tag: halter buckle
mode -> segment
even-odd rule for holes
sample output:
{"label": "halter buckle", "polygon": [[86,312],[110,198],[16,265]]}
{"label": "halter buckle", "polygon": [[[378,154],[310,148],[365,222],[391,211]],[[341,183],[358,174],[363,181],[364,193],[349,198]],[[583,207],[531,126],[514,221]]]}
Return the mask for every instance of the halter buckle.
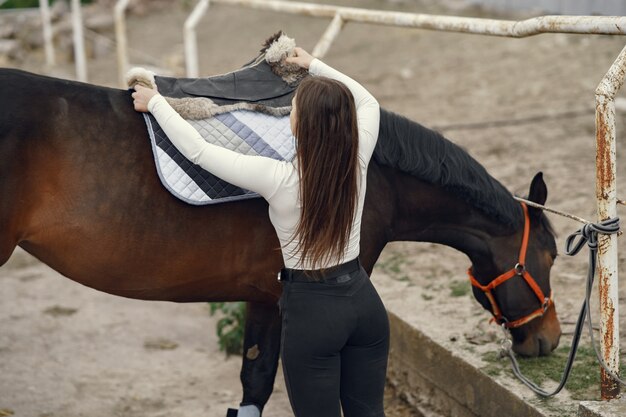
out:
{"label": "halter buckle", "polygon": [[513,343],[508,333],[506,325],[506,321],[500,325],[503,332],[503,337],[501,341],[500,342],[501,352],[502,354],[506,354],[510,351],[513,346]]}
{"label": "halter buckle", "polygon": [[514,265],[514,270],[516,274],[521,276],[526,270],[525,266],[524,264],[516,263],[515,267]]}
{"label": "halter buckle", "polygon": [[543,313],[545,313],[549,307],[550,303],[550,299],[549,297],[545,297],[542,305]]}

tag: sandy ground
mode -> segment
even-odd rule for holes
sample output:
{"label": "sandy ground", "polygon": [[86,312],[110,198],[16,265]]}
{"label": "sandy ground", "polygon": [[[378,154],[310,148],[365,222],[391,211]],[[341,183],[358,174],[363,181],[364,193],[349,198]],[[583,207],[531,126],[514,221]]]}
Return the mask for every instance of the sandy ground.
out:
{"label": "sandy ground", "polygon": [[[625,43],[620,37],[553,34],[524,39],[506,39],[349,23],[324,60],[350,74],[366,85],[385,107],[436,129],[465,148],[508,188],[519,195],[526,194],[533,174],[543,170],[549,190],[549,205],[589,219],[595,219],[595,192],[594,89]],[[0,271],[2,302],[0,306],[0,409],[12,410],[19,416],[47,417],[58,416],[221,416],[240,399],[239,358],[225,359],[216,346],[214,323],[205,305],[183,305],[126,300],[93,291],[63,278],[20,252]],[[383,294],[396,302],[405,288],[402,306],[411,316],[430,308],[441,312],[437,320],[423,323],[432,329],[455,329],[457,348],[478,343],[493,351],[494,330],[484,325],[488,317],[469,296],[450,299],[451,287],[466,279],[467,257],[451,249],[430,244],[396,243],[387,246],[373,279]],[[199,31],[201,73],[207,75],[230,71],[255,56],[261,41],[280,28],[311,50],[329,22],[310,18],[213,6]],[[143,16],[130,16],[128,27],[133,65],[153,62],[182,76],[182,24],[188,11],[178,5]],[[552,284],[565,333],[570,332],[583,296],[586,253],[574,258],[560,256],[553,270]],[[366,1],[327,1],[365,7],[471,15],[481,14],[475,10],[450,10],[422,6],[417,2]],[[116,85],[116,59],[112,51],[90,61],[89,78],[95,84]],[[291,415],[280,377],[265,415],[280,416]],[[565,237],[579,227],[578,223],[550,215],[558,235],[559,252],[563,252]],[[40,73],[42,56],[34,53],[21,67]],[[626,329],[625,286],[620,290],[622,334]],[[60,76],[72,77],[71,66],[62,65],[51,72]],[[618,109],[618,137],[623,137],[625,114]],[[625,172],[618,153],[619,178]],[[620,266],[624,266],[624,251],[620,252]],[[389,262],[398,264],[390,273]]]}
{"label": "sandy ground", "polygon": [[[240,399],[239,375],[240,357],[226,358],[218,349],[214,318],[209,317],[207,304],[183,304],[135,301],[107,295],[71,282],[25,254],[17,254],[10,263],[2,268],[3,298],[0,316],[0,375],[0,409],[14,410],[16,416],[40,417],[157,416],[224,416],[228,407],[236,407]],[[289,406],[282,382],[278,382],[268,409],[268,415],[289,416]]]}

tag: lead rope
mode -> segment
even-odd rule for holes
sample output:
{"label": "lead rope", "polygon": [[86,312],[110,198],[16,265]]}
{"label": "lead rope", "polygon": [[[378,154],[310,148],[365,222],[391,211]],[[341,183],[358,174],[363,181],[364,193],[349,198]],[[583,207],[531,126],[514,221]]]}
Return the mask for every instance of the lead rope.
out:
{"label": "lead rope", "polygon": [[501,345],[503,354],[509,357],[512,365],[513,372],[518,379],[534,392],[543,397],[550,397],[559,393],[565,385],[570,375],[576,355],[585,320],[587,320],[591,343],[594,349],[598,361],[610,377],[621,384],[626,386],[626,381],[621,380],[615,373],[610,370],[598,351],[594,341],[592,321],[590,309],[590,298],[595,276],[597,248],[598,250],[597,234],[615,234],[619,232],[619,218],[612,218],[599,223],[588,223],[567,238],[566,243],[566,254],[573,257],[583,248],[586,242],[589,249],[589,265],[587,277],[585,298],[578,317],[570,350],[561,381],[556,389],[551,392],[547,392],[523,375],[520,370],[519,365],[512,350],[512,343],[506,330],[503,326],[505,337]]}

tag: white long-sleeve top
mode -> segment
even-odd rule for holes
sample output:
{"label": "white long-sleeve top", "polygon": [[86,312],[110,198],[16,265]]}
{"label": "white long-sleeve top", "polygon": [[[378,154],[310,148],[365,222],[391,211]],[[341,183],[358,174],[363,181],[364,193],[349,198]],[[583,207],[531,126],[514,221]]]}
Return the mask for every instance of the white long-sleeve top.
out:
{"label": "white long-sleeve top", "polygon": [[[220,178],[239,187],[256,192],[269,202],[269,216],[280,242],[285,266],[289,268],[312,269],[310,261],[302,259],[297,250],[298,238],[292,239],[302,212],[299,196],[299,177],[295,160],[291,162],[279,161],[267,157],[244,155],[232,151],[206,142],[197,131],[176,112],[161,95],[156,95],[148,102],[148,108],[178,150],[188,159]],[[358,153],[360,169],[357,205],[348,244],[341,258],[329,261],[327,265],[316,265],[315,268],[327,268],[355,259],[359,254],[361,221],[366,189],[367,168],[378,138],[380,112],[378,102],[367,90],[354,80],[315,58],[310,65],[309,74],[325,76],[343,82],[354,96],[358,123],[358,134],[359,138]]]}

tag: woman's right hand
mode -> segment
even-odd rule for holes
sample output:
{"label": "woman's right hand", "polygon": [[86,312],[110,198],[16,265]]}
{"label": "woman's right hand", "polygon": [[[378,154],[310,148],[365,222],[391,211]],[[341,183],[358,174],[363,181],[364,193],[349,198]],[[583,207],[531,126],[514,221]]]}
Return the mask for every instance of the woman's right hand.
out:
{"label": "woman's right hand", "polygon": [[141,85],[137,85],[133,88],[136,90],[132,94],[133,102],[135,110],[139,112],[148,112],[148,104],[150,100],[153,96],[159,94],[155,87],[154,89],[145,87]]}
{"label": "woman's right hand", "polygon": [[286,57],[286,62],[289,63],[296,64],[302,68],[309,69],[310,64],[315,58],[302,48],[298,47],[295,47],[294,50],[295,55],[290,57]]}

